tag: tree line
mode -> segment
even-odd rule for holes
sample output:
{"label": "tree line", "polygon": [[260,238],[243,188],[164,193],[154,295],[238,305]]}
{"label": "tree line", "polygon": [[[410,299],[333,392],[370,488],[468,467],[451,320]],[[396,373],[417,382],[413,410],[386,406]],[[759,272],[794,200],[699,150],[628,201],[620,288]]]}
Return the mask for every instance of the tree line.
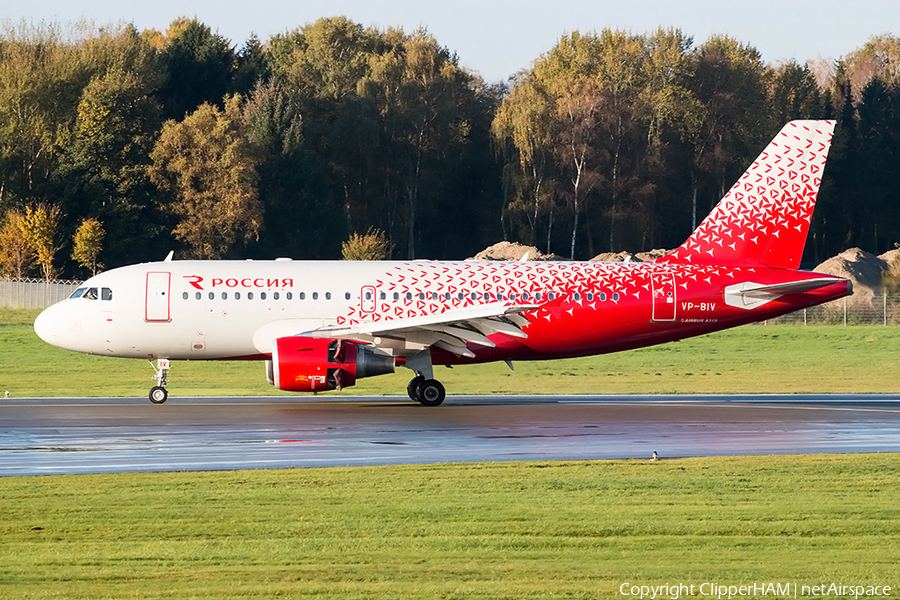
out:
{"label": "tree line", "polygon": [[253,36],[239,49],[196,19],[178,19],[164,32],[121,26],[5,24],[0,35],[0,275],[84,275],[99,268],[163,258],[173,247],[183,257],[337,259],[345,242],[372,233],[394,258],[462,259],[501,239],[524,242],[569,258],[586,259],[600,252],[671,247],[680,244],[786,121],[799,118],[834,118],[839,123],[804,259],[817,262],[854,244],[881,253],[900,240],[900,218],[894,183],[900,173],[897,151],[900,134],[900,39],[880,36],[838,62],[766,65],[754,47],[717,35],[698,46],[679,30],[665,29],[642,35],[611,30],[568,34],[508,82],[490,84],[460,66],[458,58],[426,31],[376,30],[341,17],[324,19],[261,41]]}

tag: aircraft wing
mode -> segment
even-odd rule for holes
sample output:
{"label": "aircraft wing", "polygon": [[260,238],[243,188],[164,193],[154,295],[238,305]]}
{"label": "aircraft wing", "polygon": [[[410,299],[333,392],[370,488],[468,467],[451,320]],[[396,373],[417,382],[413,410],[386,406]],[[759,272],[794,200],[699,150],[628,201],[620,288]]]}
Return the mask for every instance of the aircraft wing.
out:
{"label": "aircraft wing", "polygon": [[437,314],[385,321],[367,321],[352,325],[336,325],[317,328],[301,334],[309,337],[358,339],[372,343],[376,346],[418,351],[428,347],[435,346],[459,356],[474,358],[474,354],[467,348],[467,342],[492,348],[496,345],[487,336],[498,333],[520,338],[529,337],[521,329],[531,322],[520,313],[538,308],[538,305],[521,305],[509,306],[502,302],[454,309]]}

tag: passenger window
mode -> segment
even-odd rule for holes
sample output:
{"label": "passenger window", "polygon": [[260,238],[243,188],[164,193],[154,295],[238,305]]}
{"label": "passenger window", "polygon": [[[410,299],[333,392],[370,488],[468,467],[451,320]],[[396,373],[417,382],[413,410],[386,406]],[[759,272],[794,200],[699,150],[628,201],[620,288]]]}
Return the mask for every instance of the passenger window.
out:
{"label": "passenger window", "polygon": [[575,295],[573,296],[575,301],[579,301],[580,299],[580,293],[577,292],[573,294]]}
{"label": "passenger window", "polygon": [[515,292],[511,292],[509,296],[509,300],[514,301],[516,300],[516,296],[517,294]]}
{"label": "passenger window", "polygon": [[542,297],[542,293],[541,292],[537,292],[536,294],[535,292],[535,300],[537,301],[541,301]]}
{"label": "passenger window", "polygon": [[527,292],[523,292],[522,295],[522,301],[528,301],[529,299],[529,295]]}
{"label": "passenger window", "polygon": [[385,292],[381,292],[380,294],[380,298],[381,300],[385,300],[386,298],[386,294]]}
{"label": "passenger window", "polygon": [[408,300],[408,301],[412,299],[412,294],[411,292],[407,292],[406,295],[406,300]]}
{"label": "passenger window", "polygon": [[292,300],[292,294],[291,292],[287,292],[286,295],[286,299],[288,300]]}
{"label": "passenger window", "polygon": [[318,298],[318,292],[313,292],[312,294],[312,298],[313,300],[317,300]]}
{"label": "passenger window", "polygon": [[183,292],[182,296],[183,300],[187,300],[189,297],[189,296],[188,292]]}
{"label": "passenger window", "polygon": [[215,293],[213,292],[209,292],[209,298],[210,300],[214,300],[215,298]]}
{"label": "passenger window", "polygon": [[267,296],[265,291],[260,293],[260,298],[261,300],[265,300]]}
{"label": "passenger window", "polygon": [[474,292],[472,292],[471,295],[471,299],[472,301],[476,300],[477,296],[478,295]]}
{"label": "passenger window", "polygon": [[458,292],[458,298],[459,300],[463,300],[464,296],[464,293],[460,292],[459,294]]}
{"label": "passenger window", "polygon": [[398,299],[399,301],[399,293],[395,292],[394,292],[393,296],[393,300],[397,301]]}
{"label": "passenger window", "polygon": [[490,298],[488,291],[483,294],[483,299],[486,301],[488,301]]}
{"label": "passenger window", "polygon": [[604,293],[600,293],[599,298],[600,301],[605,301],[607,300],[607,296],[605,292]]}
{"label": "passenger window", "polygon": [[588,292],[586,295],[588,301],[593,301],[593,294],[592,292]]}
{"label": "passenger window", "polygon": [[555,299],[555,295],[553,292],[549,292],[547,296],[549,300],[553,300]]}
{"label": "passenger window", "polygon": [[279,292],[274,292],[273,295],[273,300],[278,300],[280,296],[279,297]]}
{"label": "passenger window", "polygon": [[112,300],[112,290],[109,288],[105,288],[105,287],[101,289],[101,299],[105,301],[109,301]]}
{"label": "passenger window", "polygon": [[248,300],[252,300],[254,296],[253,292],[248,292],[247,294],[247,298]]}
{"label": "passenger window", "polygon": [[227,300],[228,295],[227,292],[223,292],[221,293],[221,297],[223,300]]}
{"label": "passenger window", "polygon": [[70,295],[69,299],[74,299],[79,298],[83,296],[86,290],[86,288],[78,288]]}
{"label": "passenger window", "polygon": [[612,299],[614,302],[618,302],[620,298],[620,296],[618,292],[614,292],[612,296]]}
{"label": "passenger window", "polygon": [[240,292],[235,292],[234,297],[235,300],[240,300],[241,296]]}
{"label": "passenger window", "polygon": [[195,295],[196,300],[200,300],[202,296],[201,292],[196,292]]}
{"label": "passenger window", "polygon": [[305,292],[300,292],[298,297],[299,297],[300,300],[305,300],[306,295]]}
{"label": "passenger window", "polygon": [[425,298],[425,294],[421,292],[418,295],[419,300],[424,300]]}
{"label": "passenger window", "polygon": [[325,297],[326,300],[330,300],[332,295],[331,296],[331,292],[326,292]]}

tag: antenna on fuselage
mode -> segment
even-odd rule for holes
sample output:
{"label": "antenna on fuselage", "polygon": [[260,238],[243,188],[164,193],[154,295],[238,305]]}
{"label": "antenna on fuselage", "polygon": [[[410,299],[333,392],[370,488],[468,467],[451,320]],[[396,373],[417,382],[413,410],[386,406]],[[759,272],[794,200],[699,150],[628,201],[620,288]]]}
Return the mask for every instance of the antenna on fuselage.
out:
{"label": "antenna on fuselage", "polygon": [[172,262],[174,254],[174,250],[170,250],[170,251],[166,257],[163,262]]}

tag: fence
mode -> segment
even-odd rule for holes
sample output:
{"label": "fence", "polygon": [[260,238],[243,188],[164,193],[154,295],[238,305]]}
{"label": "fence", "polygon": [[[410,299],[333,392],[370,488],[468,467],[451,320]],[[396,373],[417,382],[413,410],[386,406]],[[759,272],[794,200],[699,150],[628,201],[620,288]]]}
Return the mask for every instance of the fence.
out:
{"label": "fence", "polygon": [[59,280],[47,281],[39,279],[0,279],[0,307],[37,308],[45,308],[68,297],[82,282]]}
{"label": "fence", "polygon": [[900,325],[900,293],[886,293],[873,297],[870,303],[850,297],[846,297],[826,304],[805,309],[763,322],[767,324],[786,324],[813,325],[824,324],[849,326],[856,325]]}

